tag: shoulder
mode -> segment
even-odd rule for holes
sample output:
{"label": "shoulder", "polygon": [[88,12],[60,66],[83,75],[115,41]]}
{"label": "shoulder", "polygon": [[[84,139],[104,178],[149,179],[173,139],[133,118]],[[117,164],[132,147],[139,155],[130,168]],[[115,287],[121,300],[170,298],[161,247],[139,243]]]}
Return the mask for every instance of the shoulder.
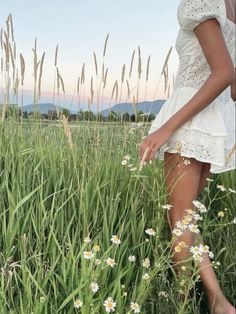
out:
{"label": "shoulder", "polygon": [[192,30],[199,24],[207,20],[207,19],[216,18],[218,21],[221,27],[223,27],[226,21],[226,9],[225,0],[181,0],[178,6],[177,15],[178,21],[181,28],[188,30]]}

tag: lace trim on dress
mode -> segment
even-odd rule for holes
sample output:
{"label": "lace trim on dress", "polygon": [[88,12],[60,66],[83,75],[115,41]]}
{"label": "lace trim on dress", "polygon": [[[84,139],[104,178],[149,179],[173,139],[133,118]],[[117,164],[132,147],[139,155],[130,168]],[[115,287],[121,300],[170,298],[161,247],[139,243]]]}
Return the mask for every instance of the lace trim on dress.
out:
{"label": "lace trim on dress", "polygon": [[180,153],[181,156],[192,158],[195,158],[200,161],[210,163],[211,165],[210,171],[213,173],[218,173],[230,170],[235,168],[235,152],[227,162],[227,158],[230,152],[230,148],[225,148],[225,143],[224,145],[225,137],[220,136],[214,137],[210,136],[207,134],[200,131],[189,129],[182,129],[180,134],[178,134],[177,140],[174,135],[162,146],[156,154],[155,158],[162,160],[164,160],[164,152],[166,151],[172,153]]}

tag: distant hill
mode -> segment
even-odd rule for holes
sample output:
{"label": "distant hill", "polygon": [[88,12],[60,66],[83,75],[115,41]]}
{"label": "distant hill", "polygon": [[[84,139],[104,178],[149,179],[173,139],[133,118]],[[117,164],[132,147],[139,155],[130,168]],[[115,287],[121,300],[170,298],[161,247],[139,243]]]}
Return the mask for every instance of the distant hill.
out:
{"label": "distant hill", "polygon": [[[23,111],[27,111],[29,114],[29,112],[40,111],[41,114],[45,114],[48,113],[49,110],[57,110],[57,106],[51,103],[39,103],[41,104],[33,105],[27,105],[23,106]],[[58,109],[61,113],[64,108],[58,106]]]}
{"label": "distant hill", "polygon": [[[142,111],[145,113],[152,113],[155,115],[159,112],[166,100],[165,100],[159,99],[161,100],[149,101],[141,102],[136,105],[137,111]],[[32,104],[23,106],[23,111],[32,112],[36,111],[40,111],[41,114],[47,114],[49,110],[57,110],[57,106],[51,103],[41,103],[36,105],[36,106]],[[133,105],[130,103],[119,103],[110,108],[112,109],[111,110],[118,113],[129,113],[130,115],[135,113],[133,109]],[[107,117],[110,111],[110,109],[105,109],[99,112],[104,116]],[[76,112],[78,111],[73,108],[69,110],[71,114],[78,113]],[[59,106],[58,105],[58,109],[61,113],[62,112],[64,108]],[[0,111],[2,105],[0,103]],[[83,109],[86,110],[88,109]]]}
{"label": "distant hill", "polygon": [[[167,100],[155,100],[157,101],[153,101],[147,102],[149,101],[141,102],[136,105],[137,111],[142,111],[145,113],[152,113],[155,115],[159,112],[162,106],[165,102]],[[126,112],[130,114],[134,114],[133,107],[131,103],[119,103],[110,108],[112,109],[111,110],[118,113],[124,113]],[[103,114],[101,115],[108,116],[110,109],[106,109],[100,112]]]}

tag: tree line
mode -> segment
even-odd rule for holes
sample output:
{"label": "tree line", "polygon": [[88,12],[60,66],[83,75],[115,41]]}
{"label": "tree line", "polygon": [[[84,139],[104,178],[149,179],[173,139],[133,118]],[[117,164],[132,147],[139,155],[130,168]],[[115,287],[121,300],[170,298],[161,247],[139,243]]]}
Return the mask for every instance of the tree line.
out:
{"label": "tree line", "polygon": [[24,119],[38,119],[55,120],[59,119],[60,115],[64,114],[68,119],[70,121],[85,121],[118,122],[148,122],[152,121],[155,117],[154,113],[147,114],[142,111],[138,111],[136,115],[134,114],[129,114],[128,112],[122,113],[118,113],[111,110],[107,116],[106,116],[101,113],[97,114],[90,110],[90,111],[87,110],[83,111],[82,109],[76,114],[75,112],[74,114],[70,113],[69,109],[64,108],[63,110],[59,112],[56,110],[50,110],[46,113],[34,112],[30,112],[24,111],[19,107],[15,105],[9,105],[6,109],[5,114],[5,118],[13,117],[19,119],[23,118]]}

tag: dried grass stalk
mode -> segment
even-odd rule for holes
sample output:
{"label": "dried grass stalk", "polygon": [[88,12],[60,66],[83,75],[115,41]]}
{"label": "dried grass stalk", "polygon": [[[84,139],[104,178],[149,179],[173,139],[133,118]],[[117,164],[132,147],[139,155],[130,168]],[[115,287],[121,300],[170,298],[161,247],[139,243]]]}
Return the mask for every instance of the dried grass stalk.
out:
{"label": "dried grass stalk", "polygon": [[107,68],[105,72],[105,74],[103,82],[103,88],[105,88],[107,80],[108,68]]}
{"label": "dried grass stalk", "polygon": [[16,96],[19,88],[19,86],[20,80],[18,76],[18,69],[16,73],[16,78],[14,84],[13,91],[14,89],[14,93]]}
{"label": "dried grass stalk", "polygon": [[57,68],[57,83],[58,91],[59,93],[60,85],[61,85],[63,93],[65,94],[65,89],[64,82],[62,78],[62,77],[59,72],[58,67]]}
{"label": "dried grass stalk", "polygon": [[93,77],[91,77],[90,91],[91,99],[91,103],[93,103],[94,94],[93,85]]}
{"label": "dried grass stalk", "polygon": [[97,76],[98,74],[98,69],[97,60],[95,52],[93,52],[94,60],[95,68],[95,72]]}
{"label": "dried grass stalk", "polygon": [[130,95],[131,91],[130,93],[130,88],[128,80],[126,80],[127,86],[128,97],[130,100]]}
{"label": "dried grass stalk", "polygon": [[1,27],[0,36],[0,42],[1,48],[3,51],[3,30]]}
{"label": "dried grass stalk", "polygon": [[31,50],[33,50],[34,60],[34,75],[35,79],[37,78],[37,74],[38,64],[39,66],[37,59],[37,38],[35,38],[34,48]]}
{"label": "dried grass stalk", "polygon": [[147,82],[149,78],[149,74],[150,62],[151,56],[149,55],[147,63],[146,74],[146,82]]}
{"label": "dried grass stalk", "polygon": [[13,52],[11,45],[10,43],[9,46],[10,58],[13,70],[14,72],[15,70],[15,62]]}
{"label": "dried grass stalk", "polygon": [[169,98],[170,90],[170,82],[168,85],[167,96],[167,98]]}
{"label": "dried grass stalk", "polygon": [[54,66],[57,67],[58,57],[58,45],[57,43],[55,53]]}
{"label": "dried grass stalk", "polygon": [[141,53],[140,47],[138,47],[138,69],[139,79],[141,77],[142,69]]}
{"label": "dried grass stalk", "polygon": [[131,62],[130,66],[129,77],[130,78],[132,74],[133,65],[135,53],[135,49],[132,54]]}
{"label": "dried grass stalk", "polygon": [[9,69],[9,47],[8,42],[5,42],[3,43],[4,47],[5,57],[5,61],[6,71],[10,70]]}
{"label": "dried grass stalk", "polygon": [[73,150],[73,147],[72,136],[68,121],[68,120],[64,114],[62,114],[62,120],[64,128],[64,132],[69,144],[71,150]]}
{"label": "dried grass stalk", "polygon": [[134,111],[135,116],[137,117],[137,107],[136,106],[137,102],[135,98],[135,96],[133,96],[132,106]]}
{"label": "dried grass stalk", "polygon": [[7,29],[8,37],[9,39],[11,34],[11,40],[14,41],[14,30],[13,25],[12,14],[9,14],[9,15],[6,21]]}
{"label": "dried grass stalk", "polygon": [[85,63],[83,63],[81,74],[81,84],[85,82]]}
{"label": "dried grass stalk", "polygon": [[115,92],[116,94],[116,102],[118,98],[118,84],[117,80],[116,80],[113,86],[111,100],[113,100],[114,94]]}
{"label": "dried grass stalk", "polygon": [[164,71],[167,64],[172,50],[172,45],[168,52],[163,66],[161,73],[161,75],[164,74]]}
{"label": "dried grass stalk", "polygon": [[45,52],[44,52],[41,59],[40,64],[39,76],[38,85],[38,98],[40,98],[41,94],[41,84],[42,78],[43,66],[45,54]]}
{"label": "dried grass stalk", "polygon": [[123,83],[124,82],[125,72],[125,65],[124,63],[122,69],[121,82]]}
{"label": "dried grass stalk", "polygon": [[20,61],[21,75],[21,83],[22,87],[24,83],[25,67],[25,62],[24,58],[22,54],[20,54]]}
{"label": "dried grass stalk", "polygon": [[108,39],[109,37],[109,33],[108,33],[105,40],[104,48],[103,53],[103,57],[105,57],[107,46]]}
{"label": "dried grass stalk", "polygon": [[77,86],[77,96],[79,96],[80,90],[80,78],[78,75]]}

